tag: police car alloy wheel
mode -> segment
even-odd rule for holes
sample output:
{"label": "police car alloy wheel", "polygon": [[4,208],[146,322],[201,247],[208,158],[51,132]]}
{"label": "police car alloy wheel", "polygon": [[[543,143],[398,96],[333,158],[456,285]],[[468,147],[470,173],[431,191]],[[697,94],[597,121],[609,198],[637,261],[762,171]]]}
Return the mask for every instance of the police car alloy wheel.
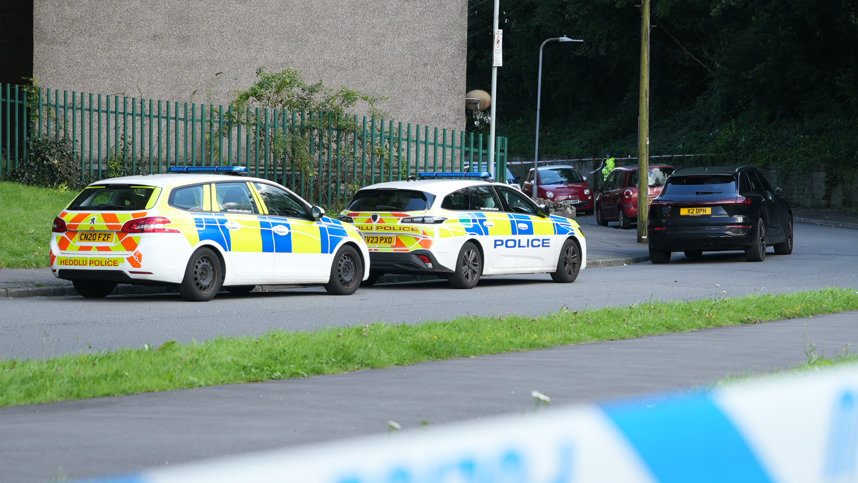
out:
{"label": "police car alloy wheel", "polygon": [[560,259],[558,260],[557,271],[550,274],[552,278],[555,282],[568,283],[574,282],[578,275],[580,268],[580,251],[576,242],[572,240],[567,240],[561,248]]}
{"label": "police car alloy wheel", "polygon": [[468,242],[463,245],[457,261],[455,272],[447,277],[454,288],[465,289],[470,289],[474,287],[478,284],[482,271],[482,258],[476,246],[472,243]]}

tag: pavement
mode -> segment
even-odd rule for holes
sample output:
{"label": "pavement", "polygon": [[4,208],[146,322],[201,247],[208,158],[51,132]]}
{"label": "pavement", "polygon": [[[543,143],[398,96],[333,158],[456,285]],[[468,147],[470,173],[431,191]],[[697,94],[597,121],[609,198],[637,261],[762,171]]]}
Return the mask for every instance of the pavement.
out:
{"label": "pavement", "polygon": [[[595,224],[594,215],[578,218],[587,239],[588,256],[587,261],[587,268],[600,268],[627,265],[649,261],[649,255],[646,245],[636,243],[636,231],[602,227]],[[49,269],[0,269],[0,297],[68,296],[77,294],[69,281],[61,280],[54,277]],[[858,229],[858,212],[839,210],[812,210],[794,209],[794,222],[845,228]],[[166,287],[119,285],[114,293],[120,295],[135,294],[176,293],[173,289]],[[435,279],[434,276],[391,275],[380,278],[379,284]],[[283,286],[257,287],[256,291],[266,292],[297,288],[296,285]]]}
{"label": "pavement", "polygon": [[858,311],[804,318],[561,347],[543,350],[420,363],[414,365],[276,381],[0,408],[0,482],[24,483],[95,477],[270,449],[288,447],[388,432],[388,421],[396,421],[405,430],[426,431],[437,425],[535,410],[531,391],[538,390],[552,399],[547,411],[573,404],[661,393],[669,395],[698,391],[724,377],[791,368],[807,361],[806,352],[816,343],[815,355],[834,356],[848,345],[858,346]]}

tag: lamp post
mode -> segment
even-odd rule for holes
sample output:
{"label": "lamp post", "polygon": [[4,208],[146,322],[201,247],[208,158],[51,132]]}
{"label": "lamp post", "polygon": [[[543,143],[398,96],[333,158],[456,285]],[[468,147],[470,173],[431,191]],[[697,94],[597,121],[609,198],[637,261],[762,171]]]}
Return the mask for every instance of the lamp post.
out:
{"label": "lamp post", "polygon": [[543,49],[546,44],[551,41],[579,43],[583,43],[583,40],[573,39],[564,36],[562,37],[558,37],[546,39],[541,45],[539,51],[538,89],[537,100],[536,123],[535,153],[534,164],[534,176],[532,182],[532,186],[533,190],[532,195],[533,199],[537,197],[537,174],[538,176],[537,168],[539,149],[539,130],[541,99],[541,81],[542,65]]}

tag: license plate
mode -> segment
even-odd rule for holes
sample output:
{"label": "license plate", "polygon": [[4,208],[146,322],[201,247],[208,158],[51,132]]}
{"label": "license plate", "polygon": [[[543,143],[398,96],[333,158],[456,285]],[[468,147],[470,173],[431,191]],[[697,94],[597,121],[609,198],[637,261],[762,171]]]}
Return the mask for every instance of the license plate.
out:
{"label": "license plate", "polygon": [[111,232],[110,233],[100,232],[79,232],[77,241],[82,242],[107,243],[113,243],[115,234]]}
{"label": "license plate", "polygon": [[389,246],[394,244],[395,236],[375,236],[371,235],[369,236],[365,236],[365,240],[368,245],[387,245]]}
{"label": "license plate", "polygon": [[559,203],[563,204],[579,204],[580,202],[579,200],[575,199],[567,199],[569,200],[564,200]]}
{"label": "license plate", "polygon": [[711,215],[711,208],[705,207],[707,208],[701,207],[694,208],[680,208],[680,215]]}

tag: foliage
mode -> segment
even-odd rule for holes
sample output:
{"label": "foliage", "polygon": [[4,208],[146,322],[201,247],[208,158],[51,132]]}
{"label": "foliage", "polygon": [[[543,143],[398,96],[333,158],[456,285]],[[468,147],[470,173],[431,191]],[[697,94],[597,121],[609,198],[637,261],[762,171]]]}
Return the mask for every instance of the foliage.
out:
{"label": "foliage", "polygon": [[49,244],[51,233],[52,220],[66,207],[77,194],[77,191],[39,188],[11,182],[0,182],[0,206],[4,206],[0,213],[0,231],[3,235],[0,239],[0,268],[40,268],[49,267]]}
{"label": "foliage", "polygon": [[[379,106],[387,97],[376,97],[343,87],[336,90],[324,86],[322,81],[308,84],[298,70],[291,68],[273,74],[260,67],[257,71],[257,82],[247,90],[237,93],[230,110],[230,131],[238,124],[243,124],[252,135],[255,148],[264,158],[273,160],[272,169],[281,174],[284,184],[289,179],[286,175],[297,174],[310,179],[310,193],[322,193],[329,207],[345,196],[349,198],[355,188],[364,184],[358,177],[355,163],[367,156],[379,160],[379,170],[383,172],[390,167],[385,163],[394,147],[390,138],[392,125],[383,121],[387,115]],[[382,120],[377,126],[374,120],[366,130],[358,121],[358,117],[347,112],[362,107],[372,118]],[[318,172],[319,159],[333,159],[337,169],[333,172]],[[280,117],[275,123],[274,112],[279,113]],[[340,189],[340,193],[332,193],[331,188]]]}
{"label": "foliage", "polygon": [[[798,171],[820,166],[833,173],[855,172],[858,151],[853,140],[858,114],[858,4],[850,0],[789,0],[780,3],[767,0],[655,0],[652,8],[650,101],[652,154],[717,153],[730,162],[775,166],[779,172]],[[527,155],[533,150],[539,45],[547,38],[564,35],[585,40],[584,44],[549,43],[544,47],[540,152],[561,157],[636,154],[641,19],[637,0],[524,0],[501,15],[505,57],[498,84],[498,133],[509,137],[511,151]],[[469,0],[468,89],[485,88],[491,75],[491,1]]]}
{"label": "foliage", "polygon": [[25,404],[298,377],[413,364],[424,361],[532,350],[603,340],[616,340],[720,326],[733,326],[858,309],[858,297],[853,289],[833,289],[777,295],[752,295],[747,297],[660,303],[642,303],[627,307],[612,307],[573,312],[566,310],[540,317],[505,316],[497,317],[461,317],[450,321],[395,325],[379,323],[347,328],[330,328],[308,333],[274,330],[258,337],[221,337],[199,344],[186,344],[170,341],[157,348],[148,344],[142,348],[70,355],[43,360],[0,360],[0,406]]}
{"label": "foliage", "polygon": [[70,142],[66,140],[56,140],[45,137],[30,140],[26,158],[14,168],[5,176],[6,180],[28,185],[50,188],[77,190],[85,184],[81,178],[80,161],[76,158]]}

